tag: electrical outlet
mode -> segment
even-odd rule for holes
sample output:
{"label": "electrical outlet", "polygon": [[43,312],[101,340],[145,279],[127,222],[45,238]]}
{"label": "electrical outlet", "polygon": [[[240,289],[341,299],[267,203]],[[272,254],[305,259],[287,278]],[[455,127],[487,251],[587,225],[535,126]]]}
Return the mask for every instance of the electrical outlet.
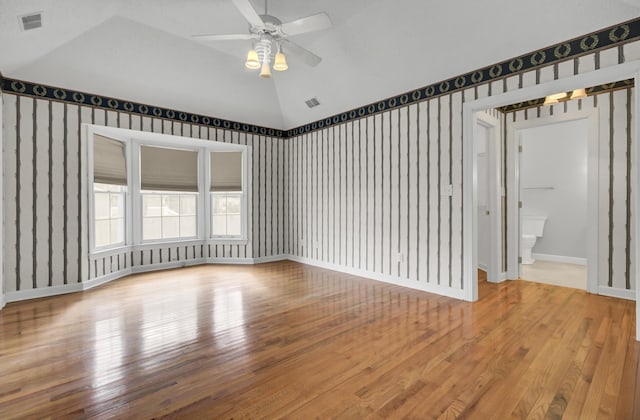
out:
{"label": "electrical outlet", "polygon": [[317,241],[315,241],[315,249],[319,249],[319,242]]}
{"label": "electrical outlet", "polygon": [[441,196],[452,196],[453,194],[453,185],[451,184],[446,184],[441,186]]}
{"label": "electrical outlet", "polygon": [[396,258],[397,261],[400,262],[404,262],[404,254],[402,253],[397,253]]}

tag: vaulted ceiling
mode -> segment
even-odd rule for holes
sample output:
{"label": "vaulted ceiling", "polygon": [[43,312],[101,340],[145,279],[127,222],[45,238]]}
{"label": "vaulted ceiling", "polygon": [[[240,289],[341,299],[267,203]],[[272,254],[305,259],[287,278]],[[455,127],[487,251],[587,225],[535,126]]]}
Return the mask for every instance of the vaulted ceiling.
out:
{"label": "vaulted ceiling", "polygon": [[[274,74],[272,80],[259,79],[256,72],[245,69],[244,60],[251,41],[212,42],[193,40],[190,35],[205,33],[245,33],[248,29],[247,22],[229,0],[0,0],[0,72],[9,77],[280,129],[287,129],[372,102],[636,17],[640,14],[640,0],[485,0],[325,0],[319,1],[269,0],[269,13],[285,22],[323,11],[330,16],[334,27],[324,31],[296,36],[293,40],[323,58],[319,66],[311,68],[289,56],[289,71]],[[23,32],[18,16],[36,11],[43,11],[43,28]],[[315,96],[322,105],[308,109],[304,101]],[[260,13],[264,7],[264,0],[250,0]]]}

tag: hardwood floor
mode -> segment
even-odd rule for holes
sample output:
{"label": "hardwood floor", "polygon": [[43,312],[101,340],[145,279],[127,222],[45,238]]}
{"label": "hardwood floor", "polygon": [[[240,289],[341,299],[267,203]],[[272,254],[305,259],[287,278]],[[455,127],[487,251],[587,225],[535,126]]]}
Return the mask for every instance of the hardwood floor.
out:
{"label": "hardwood floor", "polygon": [[462,417],[474,419],[539,418],[591,419],[601,418],[640,419],[640,345],[634,340],[634,302],[592,295],[577,290],[521,281],[498,284],[480,283],[480,301],[472,304],[287,261],[253,266],[204,266],[133,276],[84,293],[9,304],[0,313],[0,418],[208,418],[447,418]]}

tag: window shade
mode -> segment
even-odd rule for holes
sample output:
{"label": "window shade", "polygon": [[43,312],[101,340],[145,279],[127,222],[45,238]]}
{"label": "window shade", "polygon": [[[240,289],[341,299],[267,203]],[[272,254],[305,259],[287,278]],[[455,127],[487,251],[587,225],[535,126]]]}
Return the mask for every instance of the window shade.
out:
{"label": "window shade", "polygon": [[141,146],[140,154],[141,170],[141,190],[173,191],[194,192],[198,192],[198,152],[192,151],[146,146]]}
{"label": "window shade", "polygon": [[211,152],[211,192],[232,191],[242,191],[242,152]]}
{"label": "window shade", "polygon": [[105,137],[100,135],[94,134],[93,138],[94,162],[94,182],[98,183],[118,185],[127,185],[127,176],[125,152],[125,143]]}

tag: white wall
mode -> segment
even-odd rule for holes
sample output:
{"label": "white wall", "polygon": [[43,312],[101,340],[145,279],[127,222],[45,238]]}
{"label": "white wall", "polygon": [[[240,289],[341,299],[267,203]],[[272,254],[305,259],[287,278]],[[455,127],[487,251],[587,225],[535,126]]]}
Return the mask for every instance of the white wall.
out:
{"label": "white wall", "polygon": [[586,258],[587,222],[587,184],[588,124],[586,119],[581,119],[520,130],[522,148],[520,170],[522,215],[546,216],[547,220],[542,237],[537,240],[533,249],[535,253],[566,257]]}

